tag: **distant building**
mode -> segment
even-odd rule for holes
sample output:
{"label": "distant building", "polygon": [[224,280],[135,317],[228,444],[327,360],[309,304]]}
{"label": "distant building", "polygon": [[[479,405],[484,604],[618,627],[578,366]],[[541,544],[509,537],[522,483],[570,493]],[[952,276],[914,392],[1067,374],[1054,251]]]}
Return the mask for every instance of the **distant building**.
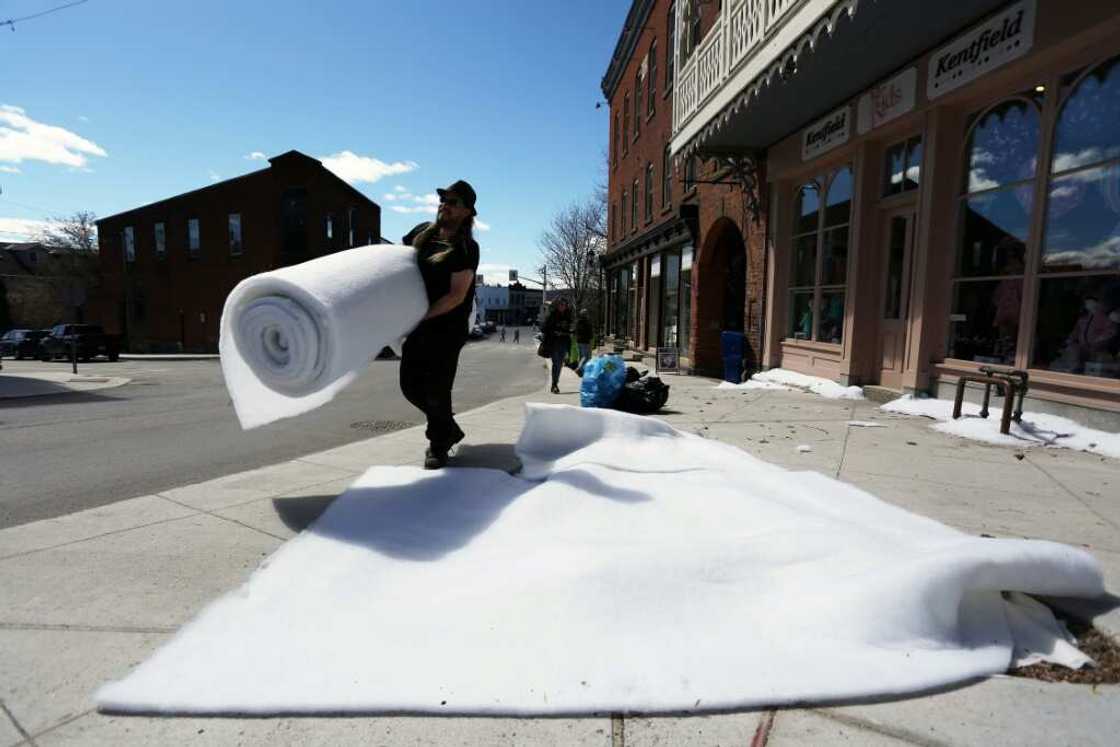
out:
{"label": "distant building", "polygon": [[479,314],[483,321],[493,321],[498,324],[508,324],[510,319],[509,298],[509,290],[506,286],[490,285],[482,285],[476,286],[476,294]]}
{"label": "distant building", "polygon": [[269,159],[270,167],[98,220],[103,285],[97,311],[107,331],[121,333],[130,351],[217,351],[219,316],[229,291],[245,277],[353,247],[381,241],[380,206],[325,168],[320,161],[294,150]]}
{"label": "distant building", "polygon": [[97,282],[97,255],[86,252],[77,252],[65,247],[50,246],[37,242],[0,243],[0,330],[11,328],[40,329],[64,322],[85,322],[88,293]]}
{"label": "distant building", "polygon": [[517,281],[508,286],[509,298],[510,319],[512,324],[528,324],[537,319],[542,305],[543,294],[541,290],[528,288]]}

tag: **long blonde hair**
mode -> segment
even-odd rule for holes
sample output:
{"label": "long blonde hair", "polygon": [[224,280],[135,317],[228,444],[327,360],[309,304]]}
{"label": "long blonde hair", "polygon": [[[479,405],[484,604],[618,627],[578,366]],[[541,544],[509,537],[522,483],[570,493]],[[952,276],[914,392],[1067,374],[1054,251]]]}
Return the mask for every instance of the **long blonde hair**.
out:
{"label": "long blonde hair", "polygon": [[[443,262],[455,250],[457,242],[473,239],[473,226],[474,220],[473,216],[467,216],[462,222],[456,232],[448,249],[435,253],[426,259],[429,263],[436,264]],[[433,221],[413,239],[412,244],[417,250],[421,249],[427,242],[438,234],[439,228],[438,223]]]}

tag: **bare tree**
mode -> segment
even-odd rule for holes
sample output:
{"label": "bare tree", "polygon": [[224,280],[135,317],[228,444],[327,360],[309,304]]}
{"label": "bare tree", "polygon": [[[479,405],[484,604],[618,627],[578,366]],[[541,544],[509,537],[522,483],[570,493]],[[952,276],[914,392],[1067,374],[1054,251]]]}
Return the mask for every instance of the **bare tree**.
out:
{"label": "bare tree", "polygon": [[64,248],[96,254],[98,250],[96,231],[96,215],[91,211],[78,211],[69,216],[52,218],[48,222],[46,227],[40,231],[37,240],[47,246]]}
{"label": "bare tree", "polygon": [[78,211],[68,216],[51,218],[35,238],[49,251],[48,274],[59,300],[67,310],[66,314],[83,318],[90,291],[100,285],[100,264],[96,228],[96,215],[91,211]]}
{"label": "bare tree", "polygon": [[567,289],[572,295],[571,300],[577,309],[592,308],[598,313],[599,271],[599,256],[606,246],[606,234],[605,199],[596,194],[584,200],[572,203],[556,213],[547,229],[543,232],[539,241],[540,251],[549,275],[554,279],[553,283]]}

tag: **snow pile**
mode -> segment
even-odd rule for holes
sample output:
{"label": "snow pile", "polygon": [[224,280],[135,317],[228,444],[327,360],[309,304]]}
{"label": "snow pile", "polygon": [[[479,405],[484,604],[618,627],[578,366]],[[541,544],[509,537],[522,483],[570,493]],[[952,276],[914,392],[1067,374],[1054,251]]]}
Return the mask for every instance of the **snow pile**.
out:
{"label": "snow pile", "polygon": [[944,433],[994,444],[1023,447],[1034,446],[1051,446],[1091,452],[1113,458],[1120,458],[1120,434],[1091,429],[1066,418],[1049,414],[1024,412],[1021,423],[1011,422],[1010,434],[1005,435],[999,432],[1002,407],[989,407],[989,418],[979,418],[980,405],[967,402],[962,403],[962,417],[956,420],[952,419],[953,401],[933,398],[915,398],[910,394],[881,406],[884,411],[902,414],[922,416],[939,421],[933,428]]}
{"label": "snow pile", "polygon": [[775,390],[790,391],[791,387],[786,386],[779,384],[752,379],[738,384],[724,381],[714,388],[724,390]]}
{"label": "snow pile", "polygon": [[365,473],[306,531],[279,549],[242,588],[217,601],[123,680],[106,686],[95,697],[100,708],[114,711],[246,714],[372,712],[507,714],[697,711],[909,693],[1004,671],[1025,648],[1077,666],[1086,660],[1066,642],[1050,612],[1003,599],[1001,589],[1064,596],[1097,596],[1103,592],[1101,570],[1088,552],[1048,541],[976,538],[892,506],[852,486],[813,472],[790,472],[727,445],[683,433],[653,418],[555,405],[529,405],[518,452],[524,466],[521,478],[495,470],[376,467]]}
{"label": "snow pile", "polygon": [[804,390],[808,391],[829,399],[864,399],[862,389],[857,386],[844,387],[831,380],[819,377],[811,376],[784,369],[772,369],[767,371],[754,374],[747,383],[754,382]]}
{"label": "snow pile", "polygon": [[242,427],[246,430],[312,410],[326,403],[368,367],[369,360],[385,346],[396,343],[420,322],[429,306],[413,248],[390,245],[373,245],[335,253],[304,263],[254,275],[240,282],[226,299],[220,323],[220,359],[227,388]]}

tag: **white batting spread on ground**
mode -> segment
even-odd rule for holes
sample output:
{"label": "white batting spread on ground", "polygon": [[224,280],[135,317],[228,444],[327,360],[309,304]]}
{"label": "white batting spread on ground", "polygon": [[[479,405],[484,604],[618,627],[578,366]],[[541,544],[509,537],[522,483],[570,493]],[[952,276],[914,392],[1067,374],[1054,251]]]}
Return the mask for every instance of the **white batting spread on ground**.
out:
{"label": "white batting spread on ground", "polygon": [[226,299],[220,326],[220,357],[226,385],[242,428],[248,429],[307,412],[328,402],[368,367],[370,358],[411,331],[429,309],[426,291],[411,246],[373,245],[335,253],[301,264],[255,275],[239,283]]}
{"label": "white batting spread on ground", "polygon": [[862,390],[859,386],[844,386],[825,378],[807,375],[785,369],[773,369],[753,374],[748,381],[738,384],[723,382],[715,388],[720,389],[739,389],[748,390],[755,389],[770,390],[797,389],[807,391],[829,399],[865,399]]}
{"label": "white batting spread on ground", "polygon": [[509,714],[695,711],[909,693],[1004,671],[1027,648],[1076,666],[1085,660],[1064,638],[1048,610],[1000,593],[1006,591],[1093,597],[1104,592],[1100,567],[1084,550],[1046,541],[977,538],[882,502],[866,492],[814,472],[790,472],[724,444],[680,432],[661,421],[609,411],[530,403],[517,450],[524,467],[519,477],[484,468],[426,472],[410,467],[375,467],[366,472],[306,531],[282,547],[239,589],[216,601],[125,679],[102,688],[95,698],[102,709],[116,711],[248,714],[350,712]]}

